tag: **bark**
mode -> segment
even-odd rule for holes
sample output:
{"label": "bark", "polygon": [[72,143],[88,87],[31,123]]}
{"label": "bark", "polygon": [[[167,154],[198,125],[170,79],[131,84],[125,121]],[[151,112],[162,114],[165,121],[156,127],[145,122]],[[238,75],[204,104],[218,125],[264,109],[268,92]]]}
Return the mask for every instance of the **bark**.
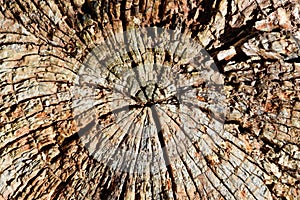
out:
{"label": "bark", "polygon": [[[131,1],[55,0],[40,1],[34,0],[0,0],[0,171],[0,199],[251,199],[298,199],[300,195],[300,120],[300,71],[299,54],[300,34],[299,30],[300,14],[300,3],[296,1],[258,0],[240,1],[236,0],[192,1],[155,1],[135,0]],[[79,68],[94,47],[116,34],[141,27],[161,27],[167,29],[176,29],[187,35],[206,49],[224,78],[225,103],[228,110],[224,120],[224,132],[217,133],[213,139],[207,134],[198,139],[193,148],[186,150],[185,154],[180,154],[178,163],[169,162],[166,171],[158,170],[157,174],[136,174],[116,169],[94,158],[83,143],[72,105],[73,96],[71,89],[79,72]],[[82,129],[91,124],[87,122],[82,122]],[[109,115],[104,115],[103,120],[110,120]],[[162,60],[168,60],[167,55],[163,55]],[[199,101],[206,101],[200,97]]]}

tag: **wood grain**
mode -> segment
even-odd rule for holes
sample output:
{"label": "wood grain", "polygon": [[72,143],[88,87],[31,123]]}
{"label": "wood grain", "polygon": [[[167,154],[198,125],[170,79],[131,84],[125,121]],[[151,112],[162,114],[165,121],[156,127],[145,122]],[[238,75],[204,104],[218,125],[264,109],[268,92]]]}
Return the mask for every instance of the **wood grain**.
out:
{"label": "wood grain", "polygon": [[[295,0],[256,0],[242,1],[234,0],[170,1],[146,0],[109,1],[79,0],[49,0],[45,1],[29,0],[0,0],[0,175],[0,198],[9,199],[291,199],[298,199],[300,195],[300,149],[300,86],[299,41],[300,3]],[[180,31],[204,47],[216,64],[218,70],[224,77],[225,102],[229,110],[225,117],[223,133],[215,134],[213,138],[206,134],[176,162],[172,163],[164,173],[135,175],[122,171],[115,170],[93,158],[80,140],[72,106],[72,94],[70,90],[79,72],[80,67],[89,53],[106,39],[122,32],[142,27],[159,27]],[[205,97],[199,96],[199,100],[205,104]],[[178,58],[174,57],[171,62],[178,62]],[[162,54],[162,60],[169,58]],[[204,127],[198,127],[204,132]]]}

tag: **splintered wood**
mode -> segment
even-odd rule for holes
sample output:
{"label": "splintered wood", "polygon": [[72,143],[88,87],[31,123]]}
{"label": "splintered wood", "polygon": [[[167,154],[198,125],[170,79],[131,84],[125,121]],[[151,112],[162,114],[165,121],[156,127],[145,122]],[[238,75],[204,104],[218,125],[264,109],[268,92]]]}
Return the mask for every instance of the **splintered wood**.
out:
{"label": "splintered wood", "polygon": [[237,0],[167,1],[126,0],[122,1],[62,0],[39,1],[35,0],[0,0],[0,199],[287,199],[292,200],[300,198],[300,66],[299,62],[300,26],[300,2],[295,0],[255,0],[241,1]]}

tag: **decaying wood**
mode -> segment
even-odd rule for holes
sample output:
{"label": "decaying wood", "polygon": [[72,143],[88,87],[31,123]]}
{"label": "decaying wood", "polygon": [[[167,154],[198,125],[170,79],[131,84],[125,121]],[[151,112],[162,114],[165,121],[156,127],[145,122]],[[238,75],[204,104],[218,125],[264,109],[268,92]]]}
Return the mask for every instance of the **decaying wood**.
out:
{"label": "decaying wood", "polygon": [[[300,17],[300,3],[296,0],[258,0],[240,1],[236,0],[192,1],[147,1],[143,0],[111,1],[73,0],[68,1],[56,0],[39,1],[35,0],[0,0],[0,165],[0,199],[273,199],[297,199],[300,195],[300,168],[300,73],[299,51],[300,37],[299,27]],[[142,27],[151,27],[179,30],[203,46],[214,60],[220,72],[224,77],[225,102],[228,110],[224,123],[224,131],[211,138],[209,134],[205,134],[175,163],[170,163],[167,170],[158,169],[156,174],[134,174],[120,170],[116,170],[91,156],[79,137],[72,102],[73,95],[70,89],[73,85],[81,65],[90,51],[114,34]],[[198,100],[205,103],[205,97],[199,95]],[[202,127],[198,127],[203,132],[207,131]],[[104,120],[111,120],[105,115]],[[162,56],[162,60],[168,59]]]}

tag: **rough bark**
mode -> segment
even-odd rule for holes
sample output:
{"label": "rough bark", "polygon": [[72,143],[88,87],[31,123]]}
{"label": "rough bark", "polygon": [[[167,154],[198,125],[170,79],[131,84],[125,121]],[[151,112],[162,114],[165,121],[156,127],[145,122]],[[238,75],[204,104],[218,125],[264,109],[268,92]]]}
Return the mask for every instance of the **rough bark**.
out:
{"label": "rough bark", "polygon": [[[296,199],[300,197],[300,120],[300,66],[299,57],[300,31],[300,5],[299,1],[255,0],[244,1],[232,0],[174,1],[160,1],[130,0],[126,1],[58,0],[39,1],[35,0],[0,0],[0,162],[0,199],[160,199]],[[70,90],[80,66],[88,54],[95,46],[114,34],[134,28],[155,26],[167,29],[179,29],[202,45],[214,60],[220,72],[225,78],[226,106],[230,109],[225,118],[224,133],[218,135],[218,141],[204,137],[199,140],[200,147],[190,151],[190,156],[181,156],[180,168],[170,164],[171,169],[156,176],[142,176],[114,170],[90,156],[79,137],[75,123]],[[210,155],[204,155],[200,145],[209,147]]]}

